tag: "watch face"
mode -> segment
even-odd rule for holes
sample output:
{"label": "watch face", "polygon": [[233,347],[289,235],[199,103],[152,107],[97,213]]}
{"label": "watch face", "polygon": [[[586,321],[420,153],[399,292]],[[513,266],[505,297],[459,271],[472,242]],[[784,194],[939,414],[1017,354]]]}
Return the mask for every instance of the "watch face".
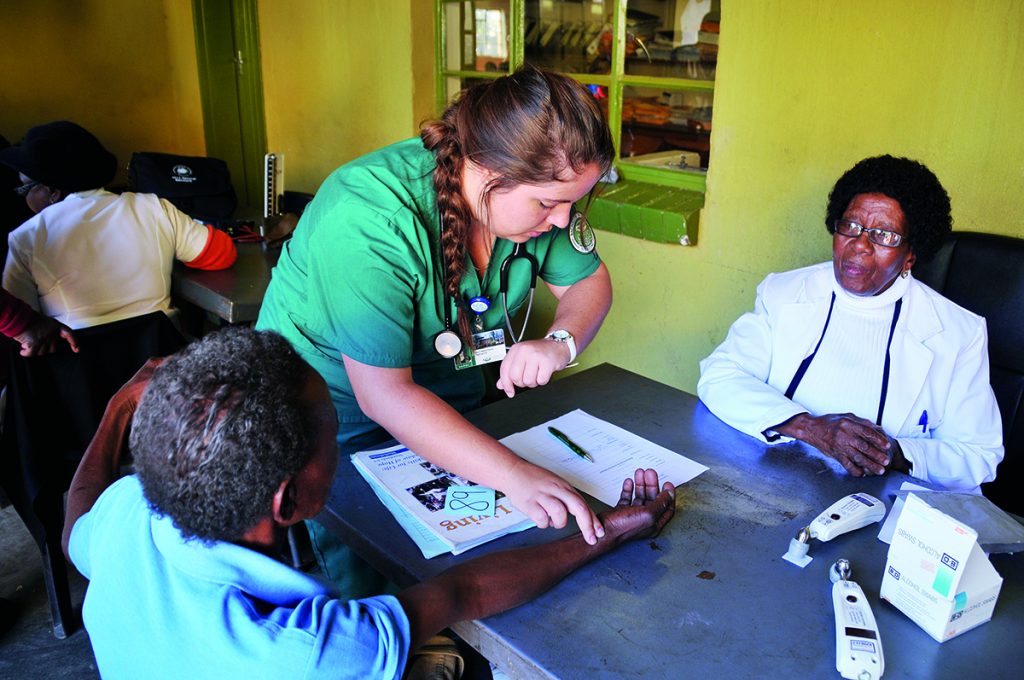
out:
{"label": "watch face", "polygon": [[553,339],[560,342],[566,342],[570,336],[568,332],[564,330],[556,330],[551,333],[550,336]]}

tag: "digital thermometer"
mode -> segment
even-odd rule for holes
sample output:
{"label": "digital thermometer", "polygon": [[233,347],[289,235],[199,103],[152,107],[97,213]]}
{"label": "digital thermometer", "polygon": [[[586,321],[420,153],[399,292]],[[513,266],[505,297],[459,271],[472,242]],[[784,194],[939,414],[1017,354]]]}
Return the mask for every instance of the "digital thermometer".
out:
{"label": "digital thermometer", "polygon": [[808,554],[810,539],[816,539],[826,542],[840,535],[863,527],[869,524],[881,521],[886,512],[884,504],[879,500],[865,493],[854,493],[835,502],[821,513],[806,527],[802,528],[790,542],[789,551],[782,557],[792,563],[802,567],[806,566],[812,559]]}
{"label": "digital thermometer", "polygon": [[851,568],[848,560],[839,559],[830,570],[830,577],[833,581],[832,596],[835,618],[836,646],[836,668],[843,678],[854,680],[874,680],[881,677],[884,670],[884,660],[882,646],[875,619],[861,587],[849,579]]}

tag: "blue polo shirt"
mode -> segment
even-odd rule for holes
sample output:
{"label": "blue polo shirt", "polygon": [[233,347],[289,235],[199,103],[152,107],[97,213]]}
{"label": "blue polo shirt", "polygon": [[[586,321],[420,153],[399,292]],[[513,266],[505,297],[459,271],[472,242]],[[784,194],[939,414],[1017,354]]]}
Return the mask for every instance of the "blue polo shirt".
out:
{"label": "blue polo shirt", "polygon": [[82,615],[103,678],[274,678],[400,678],[407,659],[410,637],[408,618],[395,597],[385,596],[345,602],[332,597],[329,586],[265,555],[231,543],[186,541],[169,518],[157,516],[149,509],[137,476],[123,478],[104,491],[91,510],[77,521],[71,534],[70,553],[75,566],[89,579]]}

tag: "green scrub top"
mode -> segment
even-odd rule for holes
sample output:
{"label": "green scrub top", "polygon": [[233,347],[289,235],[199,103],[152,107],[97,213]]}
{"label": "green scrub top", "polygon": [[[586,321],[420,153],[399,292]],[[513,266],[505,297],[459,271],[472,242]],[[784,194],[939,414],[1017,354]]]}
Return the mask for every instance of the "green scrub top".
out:
{"label": "green scrub top", "polygon": [[[413,380],[463,412],[478,405],[484,390],[481,368],[455,369],[453,359],[442,358],[434,349],[434,337],[444,329],[444,305],[449,304],[454,327],[456,304],[444,294],[439,244],[439,223],[432,180],[434,158],[417,137],[380,149],[339,168],[328,177],[306,209],[275,268],[255,328],[279,331],[326,380],[339,417],[339,446],[349,452],[390,437],[360,411],[342,361],[342,353],[367,365],[391,368],[411,367]],[[597,255],[575,252],[564,230],[555,229],[529,241],[524,247],[539,260],[541,280],[566,287],[594,273],[601,263]],[[497,238],[482,285],[469,259],[460,288],[466,301],[482,293],[492,304],[483,317],[485,330],[505,326],[499,291],[499,268],[515,244]],[[530,265],[521,257],[512,263],[509,280],[508,305],[510,317],[528,298]]]}

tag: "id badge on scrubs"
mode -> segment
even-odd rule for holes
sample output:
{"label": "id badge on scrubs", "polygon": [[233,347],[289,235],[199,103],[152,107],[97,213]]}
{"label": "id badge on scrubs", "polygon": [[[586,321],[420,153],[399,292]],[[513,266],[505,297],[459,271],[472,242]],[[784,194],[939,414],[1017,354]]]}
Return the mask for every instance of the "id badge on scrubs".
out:
{"label": "id badge on scrubs", "polygon": [[456,369],[464,369],[503,360],[507,352],[504,337],[504,330],[499,328],[493,330],[483,331],[475,333],[471,336],[472,347],[465,347],[454,359]]}

